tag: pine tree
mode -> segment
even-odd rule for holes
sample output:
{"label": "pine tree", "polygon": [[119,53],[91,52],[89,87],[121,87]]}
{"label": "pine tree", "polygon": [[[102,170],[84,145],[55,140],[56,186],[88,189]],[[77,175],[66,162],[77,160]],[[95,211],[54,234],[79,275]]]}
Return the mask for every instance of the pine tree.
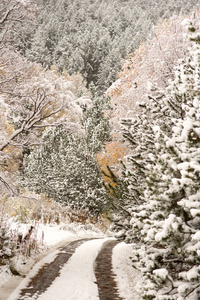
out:
{"label": "pine tree", "polygon": [[[144,299],[198,299],[200,292],[200,286],[199,282],[200,278],[199,265],[200,261],[199,257],[200,249],[199,241],[200,217],[200,193],[199,189],[200,181],[199,173],[200,167],[200,120],[199,122],[200,110],[199,85],[200,79],[200,47],[198,43],[195,43],[190,50],[191,57],[184,63],[182,63],[176,71],[175,78],[166,91],[165,101],[167,109],[173,117],[171,120],[172,131],[167,131],[165,125],[166,119],[161,120],[162,122],[157,121],[157,126],[153,127],[154,135],[155,150],[150,156],[152,162],[146,181],[146,189],[142,197],[143,204],[132,211],[132,235],[137,234],[140,227],[140,251],[137,251],[135,259],[138,259],[147,283],[144,289]],[[199,36],[194,29],[194,33],[191,38],[193,41],[199,41]]]}
{"label": "pine tree", "polygon": [[[183,119],[185,115],[185,109],[181,106],[190,102],[191,96],[194,86],[198,86],[198,80],[197,76],[195,81],[194,70],[194,62],[197,58],[193,57],[196,52],[188,54],[186,61],[180,60],[178,65],[174,70],[174,74],[175,78],[165,90],[156,88],[158,87],[149,83],[149,92],[148,101],[142,102],[138,104],[140,113],[133,118],[125,118],[121,121],[124,139],[129,141],[130,153],[126,158],[126,162],[124,170],[122,173],[121,180],[125,182],[127,187],[124,192],[120,194],[118,198],[125,200],[124,209],[127,207],[133,216],[136,212],[136,215],[143,210],[143,205],[146,205],[144,199],[144,194],[146,187],[146,178],[148,178],[151,167],[155,165],[155,157],[159,156],[157,147],[159,147],[157,141],[155,141],[156,131],[158,127],[170,138],[172,134],[172,129],[174,125],[173,120],[175,118],[179,118]],[[141,230],[145,218],[140,214],[141,223],[136,222],[129,216],[129,226],[132,222],[129,231],[125,230],[123,236],[127,241],[140,240]],[[120,223],[120,228],[123,229],[123,216],[121,225]],[[119,214],[120,210],[116,209],[115,213]],[[134,235],[131,228],[134,227]],[[195,74],[198,74],[198,70],[196,70]],[[155,182],[160,180],[155,178]]]}
{"label": "pine tree", "polygon": [[[170,111],[166,106],[164,99],[163,91],[156,91],[153,96],[149,96],[149,102],[139,104],[140,109],[140,113],[133,118],[122,119],[121,123],[122,123],[123,136],[129,143],[130,152],[126,157],[126,162],[123,164],[120,178],[116,179],[117,185],[113,188],[115,191],[115,198],[119,199],[115,201],[116,205],[113,211],[113,221],[115,224],[114,229],[118,231],[118,229],[121,231],[126,242],[139,241],[140,239],[144,216],[141,213],[141,222],[133,222],[133,215],[143,210],[143,205],[145,205],[144,196],[146,185],[146,178],[152,165],[156,164],[152,159],[153,154],[157,153],[155,141],[155,128],[159,125],[170,133],[170,129],[172,124]],[[124,210],[129,216],[124,223]],[[119,215],[123,214],[120,218],[122,222],[119,223]],[[121,202],[123,202],[123,212],[121,209]]]}
{"label": "pine tree", "polygon": [[92,103],[91,107],[87,108],[82,107],[82,108],[84,112],[83,114],[82,125],[86,133],[86,142],[88,146],[88,148],[92,153],[96,153],[102,150],[102,148],[105,142],[109,141],[110,137],[110,130],[109,121],[105,114],[106,110],[107,112],[109,108],[109,99],[104,97],[99,97],[96,92],[95,90],[91,93],[93,93]]}
{"label": "pine tree", "polygon": [[30,189],[35,191],[38,193],[44,193],[60,202],[64,202],[74,208],[80,208],[87,209],[93,214],[99,214],[105,209],[108,200],[106,192],[104,188],[100,174],[100,171],[93,152],[89,151],[85,138],[72,133],[60,127],[58,128],[46,130],[43,137],[44,141],[44,145],[37,149],[32,151],[30,155],[26,156],[24,160],[24,174],[23,185],[27,185]]}

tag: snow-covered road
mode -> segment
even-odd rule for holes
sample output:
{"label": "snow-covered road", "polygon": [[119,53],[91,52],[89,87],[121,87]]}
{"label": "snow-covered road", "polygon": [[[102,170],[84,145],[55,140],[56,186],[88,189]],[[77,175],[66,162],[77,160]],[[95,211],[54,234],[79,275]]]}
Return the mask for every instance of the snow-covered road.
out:
{"label": "snow-covered road", "polygon": [[67,300],[65,299],[76,300],[78,299],[83,300],[92,300],[99,299],[98,294],[98,288],[96,282],[95,284],[96,279],[94,273],[94,262],[98,253],[100,250],[102,245],[105,240],[103,239],[98,239],[86,242],[79,247],[65,266],[61,269],[60,276],[56,278],[52,285],[48,288],[46,292],[37,299],[42,300],[53,300],[58,299],[59,294],[59,300]]}
{"label": "snow-covered road", "polygon": [[[130,300],[140,300],[139,295],[131,283],[131,278],[127,278],[126,271],[124,268],[124,261],[119,259],[119,250],[124,254],[124,260],[131,250],[129,246],[118,242],[112,238],[104,238],[102,239],[79,240],[71,243],[55,252],[38,264],[35,267],[8,299],[9,300],[27,300],[31,299],[46,300],[99,300],[108,299],[117,300],[121,299]],[[113,248],[120,249],[113,251]],[[104,296],[108,292],[108,297]],[[113,269],[115,273],[113,277]]]}

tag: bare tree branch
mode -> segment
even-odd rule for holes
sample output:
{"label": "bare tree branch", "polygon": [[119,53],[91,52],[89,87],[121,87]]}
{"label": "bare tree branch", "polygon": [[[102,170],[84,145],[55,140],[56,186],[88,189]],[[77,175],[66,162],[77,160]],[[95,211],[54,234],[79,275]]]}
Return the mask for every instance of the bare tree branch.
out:
{"label": "bare tree branch", "polygon": [[9,191],[12,191],[10,192],[16,196],[18,195],[7,181],[1,176],[0,175],[0,180]]}

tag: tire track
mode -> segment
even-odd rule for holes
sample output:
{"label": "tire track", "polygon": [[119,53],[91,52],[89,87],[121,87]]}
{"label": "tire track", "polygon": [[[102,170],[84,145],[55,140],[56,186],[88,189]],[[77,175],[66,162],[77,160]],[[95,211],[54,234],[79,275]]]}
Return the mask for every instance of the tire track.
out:
{"label": "tire track", "polygon": [[38,272],[35,276],[31,278],[29,282],[27,287],[21,290],[19,298],[16,300],[31,299],[37,299],[40,295],[44,293],[48,287],[52,284],[55,279],[59,274],[59,272],[63,266],[63,265],[67,263],[67,262],[74,253],[77,247],[78,247],[86,241],[91,240],[91,238],[87,239],[83,239],[76,241],[71,242],[71,243],[64,247],[60,248],[60,252],[54,260],[53,262],[45,264]]}
{"label": "tire track", "polygon": [[115,275],[112,270],[112,251],[113,249],[119,242],[115,240],[107,240],[103,245],[100,252],[97,257],[95,261],[95,270],[96,282],[98,286],[99,298],[101,300],[124,300],[119,296],[118,292],[117,285],[115,281]]}

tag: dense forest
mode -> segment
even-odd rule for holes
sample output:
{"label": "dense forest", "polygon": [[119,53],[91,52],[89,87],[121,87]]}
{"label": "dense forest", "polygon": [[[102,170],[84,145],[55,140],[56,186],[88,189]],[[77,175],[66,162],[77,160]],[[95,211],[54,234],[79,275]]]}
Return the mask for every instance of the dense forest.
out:
{"label": "dense forest", "polygon": [[23,222],[38,220],[49,222],[62,222],[67,215],[82,221],[86,219],[94,223],[100,219],[109,220],[112,230],[118,239],[133,244],[133,255],[131,263],[142,272],[145,283],[142,299],[199,299],[200,295],[200,175],[200,14],[198,1],[172,0],[165,1],[119,0],[87,0],[81,1],[55,0],[2,0],[0,6],[0,187],[1,191],[0,214],[0,265],[10,264],[10,260],[17,252],[17,244],[9,239],[8,218],[13,217]]}
{"label": "dense forest", "polygon": [[75,73],[80,72],[86,81],[87,87],[93,83],[102,94],[116,79],[117,72],[120,71],[121,61],[128,54],[134,52],[140,44],[145,41],[153,25],[155,25],[160,18],[164,19],[170,17],[174,13],[184,12],[185,13],[189,12],[198,1],[187,1],[180,0],[176,1],[161,1],[158,3],[152,0],[144,1],[139,0],[133,1],[123,1],[117,0],[113,1],[101,0],[99,1],[87,0],[82,1],[76,0],[72,2],[64,0],[49,1],[41,1],[41,6],[38,7],[37,16],[37,20],[33,26],[29,26],[21,32],[15,33],[11,38],[11,43],[15,42],[17,46],[29,60],[41,63],[43,67],[50,67],[55,64],[59,71],[65,70],[71,75]]}

